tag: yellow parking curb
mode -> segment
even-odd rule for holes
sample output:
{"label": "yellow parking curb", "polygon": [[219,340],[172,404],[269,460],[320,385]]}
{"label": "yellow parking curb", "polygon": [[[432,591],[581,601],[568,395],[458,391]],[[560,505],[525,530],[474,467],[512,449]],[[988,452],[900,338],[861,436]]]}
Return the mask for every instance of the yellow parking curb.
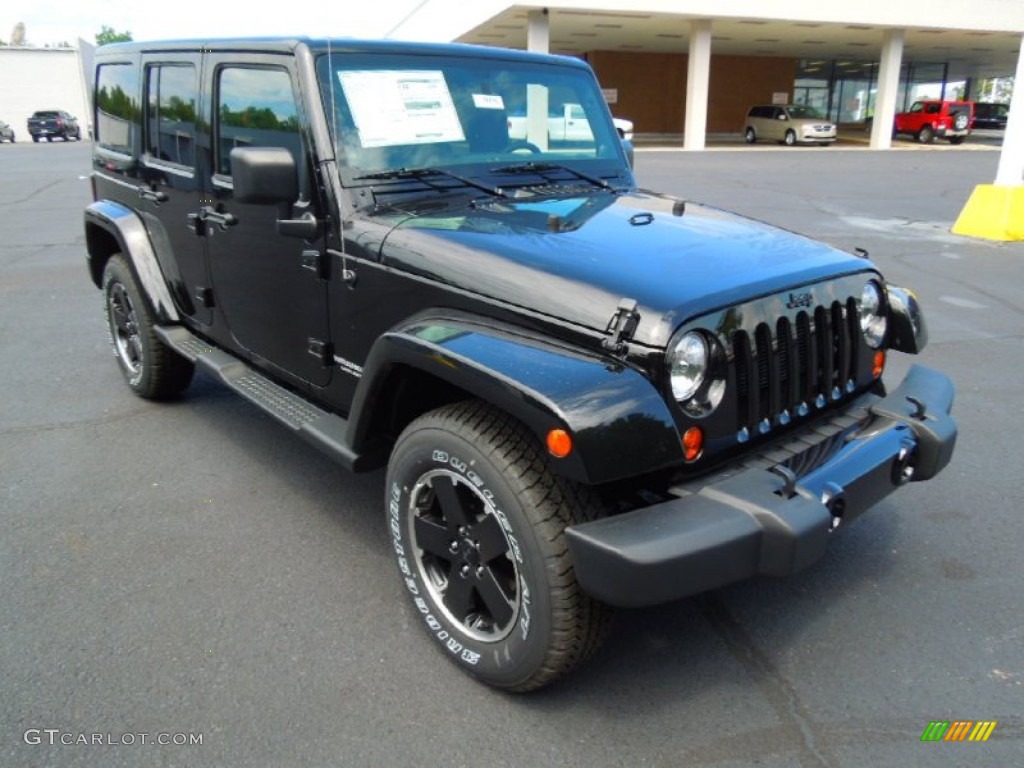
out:
{"label": "yellow parking curb", "polygon": [[953,227],[952,232],[956,234],[1000,241],[1024,241],[1024,186],[1013,186],[984,184],[977,185]]}

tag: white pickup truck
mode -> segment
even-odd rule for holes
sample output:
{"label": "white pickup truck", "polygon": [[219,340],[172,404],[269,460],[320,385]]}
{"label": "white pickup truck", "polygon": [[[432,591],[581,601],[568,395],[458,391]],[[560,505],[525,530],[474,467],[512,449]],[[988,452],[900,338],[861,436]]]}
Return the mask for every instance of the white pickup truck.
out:
{"label": "white pickup truck", "polygon": [[[593,141],[593,135],[583,107],[579,104],[566,103],[562,107],[562,111],[548,116],[548,141],[555,142]],[[527,117],[522,115],[508,117],[508,125],[509,139],[527,139]],[[621,137],[628,140],[633,139],[633,122],[620,118],[612,118],[615,127]]]}

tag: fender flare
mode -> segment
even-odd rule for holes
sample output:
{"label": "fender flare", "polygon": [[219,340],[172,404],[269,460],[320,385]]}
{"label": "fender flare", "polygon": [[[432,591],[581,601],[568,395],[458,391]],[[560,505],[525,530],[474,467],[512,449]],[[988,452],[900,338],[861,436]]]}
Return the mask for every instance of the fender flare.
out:
{"label": "fender flare", "polygon": [[911,354],[919,354],[928,343],[928,333],[924,314],[916,295],[913,291],[887,283],[886,288],[891,326],[889,343],[891,349]]}
{"label": "fender flare", "polygon": [[556,344],[511,330],[503,330],[464,319],[430,317],[388,332],[377,340],[365,364],[353,404],[349,435],[350,443],[357,451],[372,440],[371,424],[389,377],[403,366],[421,371],[490,403],[524,423],[544,446],[547,433],[554,428],[566,429],[573,438],[573,450],[566,458],[550,458],[553,471],[582,483],[597,484],[637,476],[683,463],[679,433],[660,393],[642,373],[616,360]]}
{"label": "fender flare", "polygon": [[92,202],[84,211],[88,252],[87,256],[90,274],[97,287],[101,287],[103,267],[111,253],[100,246],[93,232],[94,227],[100,228],[116,241],[118,248],[126,257],[159,322],[164,323],[177,323],[180,318],[161,270],[155,251],[144,224],[135,212],[123,205],[107,200]]}

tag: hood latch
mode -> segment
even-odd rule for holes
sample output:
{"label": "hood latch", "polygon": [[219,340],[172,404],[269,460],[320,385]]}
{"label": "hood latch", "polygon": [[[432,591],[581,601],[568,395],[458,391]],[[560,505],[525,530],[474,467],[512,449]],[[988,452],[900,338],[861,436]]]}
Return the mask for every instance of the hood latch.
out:
{"label": "hood latch", "polygon": [[602,340],[602,347],[613,355],[622,356],[626,353],[628,347],[626,342],[631,340],[639,322],[640,316],[636,310],[637,304],[635,300],[627,298],[621,298],[617,310],[610,319],[605,331],[610,336]]}

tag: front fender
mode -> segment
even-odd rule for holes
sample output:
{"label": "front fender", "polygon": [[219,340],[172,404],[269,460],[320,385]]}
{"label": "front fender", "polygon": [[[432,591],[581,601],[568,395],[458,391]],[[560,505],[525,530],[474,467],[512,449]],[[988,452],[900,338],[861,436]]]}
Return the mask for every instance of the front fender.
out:
{"label": "front fender", "polygon": [[128,260],[160,323],[178,322],[179,317],[157,259],[156,253],[143,222],[135,212],[124,206],[108,200],[92,202],[84,211],[89,270],[94,283],[100,288],[104,264],[114,250],[123,253]]}
{"label": "front fender", "polygon": [[532,430],[542,445],[550,429],[565,428],[573,437],[573,450],[566,458],[550,460],[554,471],[583,483],[596,484],[632,477],[682,463],[683,457],[678,433],[662,397],[641,373],[614,360],[461,319],[432,319],[413,322],[382,336],[371,349],[353,405],[350,439],[355,448],[369,443],[372,414],[387,380],[399,365],[414,368],[471,394],[514,416]]}

